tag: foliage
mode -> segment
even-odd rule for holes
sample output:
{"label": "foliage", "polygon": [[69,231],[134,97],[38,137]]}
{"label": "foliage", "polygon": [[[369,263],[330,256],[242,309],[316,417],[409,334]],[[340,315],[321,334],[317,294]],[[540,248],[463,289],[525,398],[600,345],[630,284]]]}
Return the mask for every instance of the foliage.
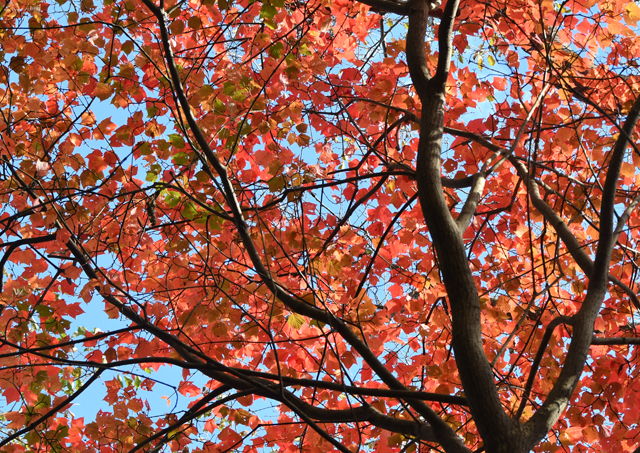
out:
{"label": "foliage", "polygon": [[[4,405],[0,452],[269,451],[630,452],[640,443],[637,308],[640,149],[634,128],[640,116],[637,25],[640,9],[633,1],[564,0],[447,1],[443,6],[422,0],[259,0],[103,0],[6,0],[0,11],[0,248],[0,391]],[[73,401],[100,387],[107,393],[95,420],[74,415]],[[189,403],[153,411],[147,392],[164,393],[165,383]],[[118,321],[119,330],[97,330],[98,311]],[[168,368],[182,370],[182,378],[169,383]]]}

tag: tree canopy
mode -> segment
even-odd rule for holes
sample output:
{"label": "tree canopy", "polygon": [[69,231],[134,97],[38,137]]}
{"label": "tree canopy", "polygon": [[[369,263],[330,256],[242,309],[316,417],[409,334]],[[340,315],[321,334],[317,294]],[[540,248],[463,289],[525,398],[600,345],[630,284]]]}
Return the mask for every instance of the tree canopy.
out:
{"label": "tree canopy", "polygon": [[[427,0],[55,0],[5,0],[0,8],[0,309],[0,452],[489,452],[632,452],[640,445],[640,405],[638,299],[640,152],[636,124],[640,116],[640,6],[623,0],[448,0],[441,5]],[[105,396],[95,417],[85,417],[73,402],[93,392]],[[150,405],[149,394],[167,394],[172,387],[181,404]],[[105,315],[115,321],[116,329],[99,325]]]}

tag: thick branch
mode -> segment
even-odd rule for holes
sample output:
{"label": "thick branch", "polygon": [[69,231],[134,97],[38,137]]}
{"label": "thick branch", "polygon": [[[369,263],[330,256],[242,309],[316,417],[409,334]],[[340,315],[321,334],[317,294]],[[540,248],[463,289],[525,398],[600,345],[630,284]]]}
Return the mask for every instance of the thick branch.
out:
{"label": "thick branch", "polygon": [[515,150],[519,143],[527,125],[531,117],[549,89],[549,85],[545,85],[542,89],[534,101],[520,127],[516,136],[508,150],[497,149],[493,155],[484,162],[480,171],[475,175],[470,192],[460,213],[456,221],[458,227],[463,234],[471,223],[475,214],[482,195],[487,177],[501,165],[506,160],[513,155]]}
{"label": "thick branch", "polygon": [[[330,325],[345,339],[390,389],[407,390],[405,386],[383,365],[360,337],[345,323],[328,312],[313,306],[292,294],[273,279],[270,272],[265,266],[251,237],[245,222],[226,168],[219,160],[208,144],[194,117],[181,83],[173,56],[165,20],[165,13],[149,0],[142,0],[158,19],[165,59],[169,68],[173,86],[181,107],[196,141],[223,185],[226,200],[231,210],[240,237],[255,269],[270,291],[292,311]],[[451,427],[442,420],[431,408],[421,401],[410,400],[409,405],[427,420],[434,428],[438,439],[443,445],[447,444],[465,448]],[[421,39],[424,44],[424,34]]]}
{"label": "thick branch", "polygon": [[606,338],[598,337],[594,336],[591,341],[591,345],[605,345],[609,346],[624,345],[640,345],[640,338],[634,337],[616,337]]}
{"label": "thick branch", "polygon": [[[567,248],[567,250],[574,260],[586,275],[590,278],[594,270],[594,263],[586,252],[583,247],[560,216],[555,210],[544,201],[540,193],[538,183],[529,174],[524,164],[516,158],[512,156],[509,160],[516,170],[518,176],[527,182],[529,195],[533,205],[551,225],[554,229]],[[608,279],[628,295],[637,309],[640,309],[640,301],[633,290],[617,278],[611,274],[608,274]]]}
{"label": "thick branch", "polygon": [[456,220],[457,226],[461,232],[464,232],[472,222],[483,193],[487,177],[486,172],[479,172],[474,177],[469,194],[465,203]]}
{"label": "thick branch", "polygon": [[[491,368],[484,353],[479,298],[467,259],[462,235],[450,212],[444,197],[441,178],[441,154],[444,125],[445,89],[451,50],[451,31],[458,4],[457,0],[450,0],[445,9],[445,16],[440,28],[440,54],[437,83],[431,83],[426,63],[424,43],[429,6],[425,1],[416,1],[409,17],[406,53],[411,77],[422,103],[422,107],[416,172],[419,197],[423,214],[436,251],[451,307],[453,335],[453,346],[460,375],[472,414],[488,450],[495,444],[509,445],[518,427],[505,413],[496,388]],[[452,443],[443,447],[451,451],[459,447]]]}
{"label": "thick branch", "polygon": [[407,32],[406,43],[406,47],[407,63],[414,88],[423,102],[431,93],[430,81],[431,77],[427,64],[425,53],[425,38],[429,14],[429,3],[425,0],[413,0],[411,10],[409,17],[409,28]]}
{"label": "thick branch", "polygon": [[[593,262],[561,217],[544,201],[539,191],[538,183],[532,178],[530,179],[529,174],[524,164],[514,156],[510,156],[508,160],[514,166],[519,177],[527,183],[529,196],[533,205],[552,226],[560,238],[565,243],[568,252],[586,275],[590,276],[593,269]],[[500,154],[507,155],[509,150],[493,143],[486,138],[476,133],[445,127],[444,131],[450,135],[464,137],[480,144],[490,150]],[[607,278],[628,295],[636,308],[640,310],[640,301],[633,290],[610,273]],[[625,211],[618,224],[616,231],[619,232],[628,218],[630,205]],[[631,205],[636,206],[636,199]]]}
{"label": "thick branch", "polygon": [[520,419],[528,401],[539,366],[552,335],[556,327],[561,324],[565,324],[572,325],[572,318],[566,316],[562,316],[554,319],[548,324],[530,370],[521,401],[515,417],[516,419]]}
{"label": "thick branch", "polygon": [[393,13],[399,15],[408,15],[410,7],[410,2],[398,2],[390,0],[359,0],[360,2],[378,10],[384,12]]}
{"label": "thick branch", "polygon": [[616,238],[613,222],[615,203],[615,196],[621,167],[626,149],[640,116],[640,96],[635,102],[623,126],[623,132],[619,136],[612,151],[601,200],[600,225],[600,238],[586,296],[580,309],[574,317],[574,326],[572,340],[560,376],[543,404],[526,424],[528,444],[532,447],[547,434],[565,409],[578,383],[587,358],[593,334],[593,327],[607,290],[608,270],[611,256]]}
{"label": "thick branch", "polygon": [[428,392],[421,392],[409,390],[404,391],[362,387],[345,385],[335,382],[320,381],[312,379],[307,379],[295,378],[268,373],[246,370],[241,371],[250,376],[254,376],[272,380],[280,381],[286,385],[328,389],[342,392],[346,394],[365,396],[383,397],[396,398],[406,400],[413,399],[465,406],[468,404],[466,398],[457,396]]}
{"label": "thick branch", "polygon": [[457,15],[460,1],[458,0],[447,0],[440,23],[438,35],[439,54],[436,73],[434,77],[434,84],[437,90],[444,90],[446,85],[449,73],[452,54],[453,30],[455,19]]}

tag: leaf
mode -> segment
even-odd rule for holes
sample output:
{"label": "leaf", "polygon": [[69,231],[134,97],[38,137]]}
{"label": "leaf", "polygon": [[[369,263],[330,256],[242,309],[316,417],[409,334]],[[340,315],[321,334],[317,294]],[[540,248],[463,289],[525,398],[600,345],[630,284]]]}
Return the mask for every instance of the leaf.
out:
{"label": "leaf", "polygon": [[[637,47],[640,6],[629,1],[465,3],[449,22],[444,2],[287,1],[283,0],[155,2],[80,0],[74,2],[4,1],[0,31],[0,247],[3,258],[0,283],[0,393],[5,451],[77,451],[155,449],[170,451],[494,451],[634,451],[637,447],[640,392],[637,340],[640,225],[640,153],[636,152],[640,60]],[[428,395],[433,409],[427,422],[418,401]],[[426,425],[437,425],[437,437],[424,435]],[[71,406],[67,398],[90,386]],[[515,428],[504,436],[505,416]],[[86,395],[97,399],[88,410]]]}
{"label": "leaf", "polygon": [[179,193],[177,192],[166,192],[165,196],[164,197],[164,201],[172,208],[176,207],[181,201],[181,197]]}
{"label": "leaf", "polygon": [[173,146],[178,149],[184,149],[186,145],[183,137],[179,134],[169,134],[169,141],[172,145]]}
{"label": "leaf", "polygon": [[178,389],[179,392],[183,395],[189,397],[198,396],[201,392],[201,390],[195,385],[190,381],[183,381],[180,385]]}
{"label": "leaf", "polygon": [[280,59],[282,55],[284,47],[284,46],[281,42],[277,42],[270,46],[269,49],[269,55],[276,59]]}
{"label": "leaf", "polygon": [[276,9],[273,5],[267,4],[266,3],[262,5],[260,12],[260,18],[264,19],[273,20],[275,16],[277,13],[277,7]]}
{"label": "leaf", "polygon": [[185,202],[181,213],[183,217],[189,220],[193,220],[198,214],[198,212],[193,203],[189,202]]}
{"label": "leaf", "polygon": [[186,153],[181,152],[176,154],[172,157],[172,161],[174,165],[188,165],[190,162],[190,155]]}
{"label": "leaf", "polygon": [[291,313],[287,318],[287,324],[290,326],[294,329],[298,330],[302,325],[306,324],[305,318],[295,313]]}
{"label": "leaf", "polygon": [[87,283],[86,283],[80,293],[80,297],[84,300],[85,304],[90,302],[95,288],[100,286],[100,282],[96,279],[92,279]]}
{"label": "leaf", "polygon": [[625,20],[629,26],[637,26],[637,23],[640,18],[640,7],[634,2],[629,2],[625,4]]}
{"label": "leaf", "polygon": [[192,16],[188,21],[188,25],[191,29],[196,30],[201,28],[202,24],[201,20],[200,18],[196,16]]}
{"label": "leaf", "polygon": [[113,88],[111,85],[104,83],[97,83],[93,91],[93,95],[99,99],[103,101],[109,98],[113,95]]}

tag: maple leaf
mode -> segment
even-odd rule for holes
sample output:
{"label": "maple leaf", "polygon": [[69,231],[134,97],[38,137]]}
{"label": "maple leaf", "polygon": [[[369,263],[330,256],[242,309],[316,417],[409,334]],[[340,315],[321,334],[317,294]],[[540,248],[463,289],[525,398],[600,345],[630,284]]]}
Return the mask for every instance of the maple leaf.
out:
{"label": "maple leaf", "polygon": [[[10,409],[0,450],[97,451],[109,446],[127,452],[152,450],[419,451],[472,452],[635,451],[638,447],[638,300],[639,192],[637,129],[640,114],[639,7],[631,1],[463,3],[422,0],[288,1],[97,2],[65,0],[57,2],[8,2],[2,11],[0,91],[0,302],[0,398]],[[97,390],[105,395],[97,415],[72,405]],[[166,384],[176,395],[162,396]]]}

